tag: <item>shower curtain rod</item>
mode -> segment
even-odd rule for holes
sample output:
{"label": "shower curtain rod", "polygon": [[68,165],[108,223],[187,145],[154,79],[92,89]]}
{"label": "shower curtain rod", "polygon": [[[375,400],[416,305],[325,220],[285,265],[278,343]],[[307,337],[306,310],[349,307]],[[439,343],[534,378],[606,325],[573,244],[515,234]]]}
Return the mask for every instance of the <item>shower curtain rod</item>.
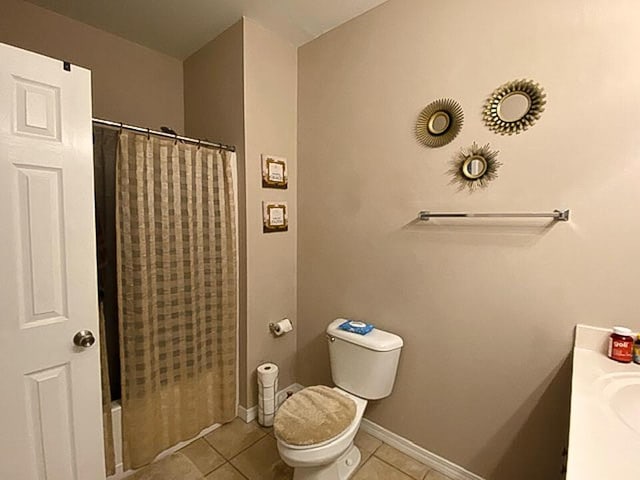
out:
{"label": "shower curtain rod", "polygon": [[153,130],[146,128],[135,126],[98,118],[93,118],[92,120],[94,124],[102,125],[120,129],[124,129],[141,133],[158,136],[170,139],[182,141],[197,144],[203,146],[212,147],[233,152],[237,151],[235,146],[215,142],[211,142],[173,134]]}

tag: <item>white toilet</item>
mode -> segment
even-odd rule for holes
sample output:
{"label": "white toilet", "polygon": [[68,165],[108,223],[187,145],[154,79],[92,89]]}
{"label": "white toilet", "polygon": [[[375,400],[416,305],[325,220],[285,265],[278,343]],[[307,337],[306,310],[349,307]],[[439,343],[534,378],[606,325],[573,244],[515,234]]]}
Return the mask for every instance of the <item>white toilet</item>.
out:
{"label": "white toilet", "polygon": [[346,319],[336,319],[326,329],[329,350],[332,378],[337,387],[332,389],[320,386],[306,388],[285,401],[276,414],[274,429],[279,453],[284,462],[294,468],[294,480],[344,480],[350,477],[360,463],[361,455],[354,443],[368,400],[375,400],[387,397],[392,391],[403,341],[401,337],[375,328],[365,336],[341,330],[337,327]]}

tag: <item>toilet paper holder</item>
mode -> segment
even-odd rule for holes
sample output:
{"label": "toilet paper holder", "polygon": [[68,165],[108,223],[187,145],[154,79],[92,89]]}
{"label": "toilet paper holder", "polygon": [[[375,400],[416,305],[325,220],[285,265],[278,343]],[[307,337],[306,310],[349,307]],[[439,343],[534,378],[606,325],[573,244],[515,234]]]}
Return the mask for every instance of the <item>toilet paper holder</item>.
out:
{"label": "toilet paper holder", "polygon": [[288,332],[293,331],[293,325],[287,317],[278,322],[273,322],[269,323],[269,329],[274,336],[281,336]]}

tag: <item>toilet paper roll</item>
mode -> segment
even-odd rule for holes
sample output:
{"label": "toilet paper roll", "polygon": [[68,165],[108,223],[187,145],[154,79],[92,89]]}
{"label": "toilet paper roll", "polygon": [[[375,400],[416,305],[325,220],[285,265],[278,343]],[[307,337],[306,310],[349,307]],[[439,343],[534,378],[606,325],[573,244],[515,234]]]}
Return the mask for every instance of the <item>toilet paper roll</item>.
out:
{"label": "toilet paper roll", "polygon": [[293,326],[291,322],[288,318],[286,318],[274,324],[273,331],[276,336],[280,336],[284,334],[293,330]]}
{"label": "toilet paper roll", "polygon": [[273,363],[264,363],[259,366],[257,370],[258,384],[258,421],[260,425],[269,427],[273,425],[273,420],[276,408],[276,400],[278,385],[278,366]]}

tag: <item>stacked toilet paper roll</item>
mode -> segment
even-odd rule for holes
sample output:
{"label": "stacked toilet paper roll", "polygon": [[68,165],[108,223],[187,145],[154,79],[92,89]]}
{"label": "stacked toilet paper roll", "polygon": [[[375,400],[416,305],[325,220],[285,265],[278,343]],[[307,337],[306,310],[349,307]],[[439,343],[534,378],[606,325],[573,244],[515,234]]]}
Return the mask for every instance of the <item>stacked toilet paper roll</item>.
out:
{"label": "stacked toilet paper roll", "polygon": [[276,397],[278,388],[278,366],[273,363],[264,363],[259,366],[257,370],[258,382],[258,421],[260,425],[269,427],[273,425],[274,416],[276,411],[277,401]]}

